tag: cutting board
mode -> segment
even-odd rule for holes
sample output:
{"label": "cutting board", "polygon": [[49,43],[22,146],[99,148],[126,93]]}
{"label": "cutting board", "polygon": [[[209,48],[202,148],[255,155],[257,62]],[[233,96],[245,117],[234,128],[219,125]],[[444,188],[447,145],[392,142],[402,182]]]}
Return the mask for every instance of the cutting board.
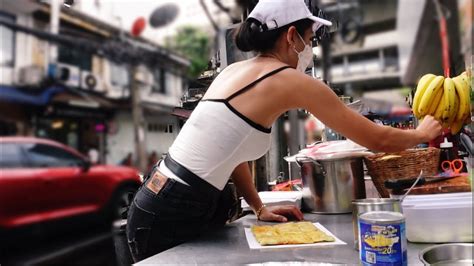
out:
{"label": "cutting board", "polygon": [[[410,193],[410,195],[436,194],[443,193],[466,192],[470,192],[471,188],[469,180],[467,175],[465,175],[442,181],[429,183],[419,186],[414,187]],[[406,190],[391,191],[391,194],[395,195],[399,195],[403,194],[408,190],[404,189]]]}

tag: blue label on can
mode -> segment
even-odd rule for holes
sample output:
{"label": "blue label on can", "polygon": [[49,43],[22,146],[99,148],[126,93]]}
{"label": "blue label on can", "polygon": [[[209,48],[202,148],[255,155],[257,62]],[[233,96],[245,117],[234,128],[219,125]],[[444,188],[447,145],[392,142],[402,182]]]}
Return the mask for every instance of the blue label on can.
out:
{"label": "blue label on can", "polygon": [[364,223],[363,221],[359,221],[359,227],[360,241],[359,246],[360,258],[363,265],[379,265],[383,266],[400,265],[407,265],[407,257],[405,231],[405,223],[383,224],[376,224]]}

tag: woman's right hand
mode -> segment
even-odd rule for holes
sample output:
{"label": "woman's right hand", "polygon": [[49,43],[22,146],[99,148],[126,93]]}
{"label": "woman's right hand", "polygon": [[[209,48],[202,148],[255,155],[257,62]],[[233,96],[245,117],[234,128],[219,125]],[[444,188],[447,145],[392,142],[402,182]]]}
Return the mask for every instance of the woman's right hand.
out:
{"label": "woman's right hand", "polygon": [[442,126],[440,122],[438,121],[433,117],[429,115],[426,115],[416,129],[416,131],[420,133],[422,138],[422,142],[427,142],[432,140],[441,135],[442,131]]}
{"label": "woman's right hand", "polygon": [[287,222],[289,217],[291,217],[297,220],[303,220],[304,218],[302,213],[296,206],[292,205],[278,205],[276,206],[264,206],[258,218],[259,220],[263,221],[286,222]]}

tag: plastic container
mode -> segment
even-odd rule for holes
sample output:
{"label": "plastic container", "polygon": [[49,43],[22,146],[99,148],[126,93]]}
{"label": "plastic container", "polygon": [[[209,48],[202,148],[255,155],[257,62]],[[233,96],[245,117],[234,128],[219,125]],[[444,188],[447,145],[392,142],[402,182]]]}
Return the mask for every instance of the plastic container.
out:
{"label": "plastic container", "polygon": [[438,194],[434,195],[410,196],[406,197],[402,204],[402,208],[406,219],[406,232],[407,240],[411,242],[432,243],[474,242],[473,232],[472,201],[472,193],[450,193],[441,195]]}
{"label": "plastic container", "polygon": [[444,142],[440,143],[440,157],[439,166],[438,168],[440,172],[443,172],[441,165],[443,161],[451,161],[455,159],[456,159],[453,148],[453,143],[448,141],[446,137],[444,138]]}

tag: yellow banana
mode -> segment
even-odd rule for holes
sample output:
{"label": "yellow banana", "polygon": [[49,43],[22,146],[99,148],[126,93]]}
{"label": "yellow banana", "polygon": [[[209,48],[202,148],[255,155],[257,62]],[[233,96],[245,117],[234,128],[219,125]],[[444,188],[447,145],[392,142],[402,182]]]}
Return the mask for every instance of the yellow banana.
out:
{"label": "yellow banana", "polygon": [[417,118],[421,118],[419,114],[418,109],[421,99],[432,80],[436,77],[434,74],[425,74],[419,81],[417,85],[416,91],[413,100],[412,109],[414,114]]}
{"label": "yellow banana", "polygon": [[418,107],[418,112],[420,116],[423,116],[427,114],[431,103],[439,90],[441,89],[443,84],[444,78],[443,76],[436,76],[429,84],[427,88],[422,97]]}
{"label": "yellow banana", "polygon": [[470,110],[469,111],[470,105],[470,98],[468,93],[467,95],[468,89],[466,89],[466,84],[462,81],[460,77],[459,76],[452,79],[455,85],[455,87],[456,91],[459,96],[459,109],[456,115],[455,121],[456,120],[463,121],[468,114]]}
{"label": "yellow banana", "polygon": [[465,121],[471,116],[471,96],[473,92],[472,82],[472,77],[469,77],[466,72],[464,72],[459,76],[460,78],[460,80],[464,81],[465,86],[464,88],[467,99],[468,105],[465,118],[462,120]]}
{"label": "yellow banana", "polygon": [[442,115],[445,108],[444,97],[442,97],[439,104],[438,105],[434,114],[435,115],[433,115],[436,120],[441,121],[442,121]]}
{"label": "yellow banana", "polygon": [[459,103],[460,101],[458,96],[455,90],[454,95],[455,93],[454,100],[454,105],[453,111],[450,116],[448,122],[450,124],[452,124],[454,122],[458,112],[459,112]]}
{"label": "yellow banana", "polygon": [[454,135],[458,133],[462,127],[463,125],[463,121],[457,120],[455,120],[451,125],[450,127],[451,131],[452,134]]}
{"label": "yellow banana", "polygon": [[468,95],[470,96],[472,92],[471,79],[468,77],[466,72],[463,72],[462,74],[457,77],[460,77],[465,83],[468,91]]}
{"label": "yellow banana", "polygon": [[461,73],[458,77],[460,77],[466,82],[469,87],[470,87],[469,84],[470,84],[470,80],[466,72]]}
{"label": "yellow banana", "polygon": [[437,93],[430,106],[427,114],[432,115],[434,115],[436,110],[439,105],[443,95],[444,90],[442,90],[440,89]]}
{"label": "yellow banana", "polygon": [[445,105],[445,109],[443,110],[442,121],[446,123],[449,123],[449,121],[454,111],[454,105],[455,99],[454,99],[456,95],[455,92],[454,83],[451,78],[446,78],[444,81],[444,90],[443,97]]}

